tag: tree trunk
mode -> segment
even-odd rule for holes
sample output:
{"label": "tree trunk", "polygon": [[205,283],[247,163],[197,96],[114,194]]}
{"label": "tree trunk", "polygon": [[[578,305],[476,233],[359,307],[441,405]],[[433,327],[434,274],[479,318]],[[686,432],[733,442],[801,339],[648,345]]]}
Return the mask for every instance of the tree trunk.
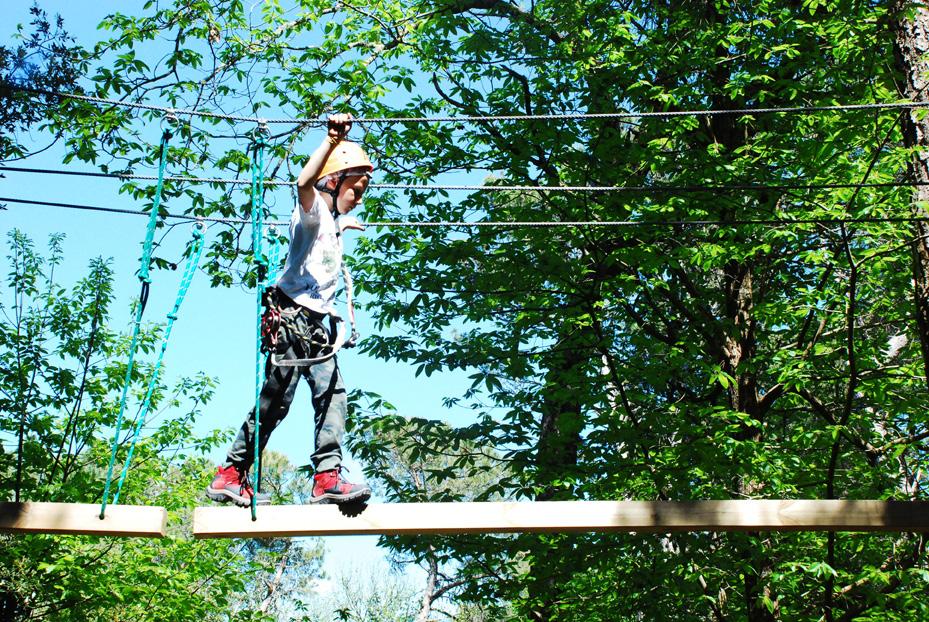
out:
{"label": "tree trunk", "polygon": [[438,563],[432,555],[432,547],[430,547],[430,554],[428,564],[426,587],[424,591],[420,610],[416,618],[416,622],[427,622],[431,613],[431,607],[435,597],[438,574]]}
{"label": "tree trunk", "polygon": [[[896,65],[903,79],[899,84],[900,96],[913,102],[926,98],[929,73],[929,11],[924,5],[913,3],[908,0],[895,0],[891,6],[891,27]],[[929,390],[929,222],[915,222],[913,226],[914,241],[913,248],[913,277],[916,327],[920,343],[927,386]],[[901,118],[904,145],[913,150],[906,171],[907,181],[925,184],[929,181],[929,118],[919,118],[916,110],[903,111]],[[914,216],[924,217],[928,215],[926,207],[929,203],[929,185],[915,185],[912,196],[912,212]]]}
{"label": "tree trunk", "polygon": [[288,564],[288,554],[284,552],[279,562],[273,579],[268,583],[266,595],[259,607],[260,613],[267,613],[273,601],[278,588],[280,585]]}
{"label": "tree trunk", "polygon": [[[722,269],[722,325],[718,344],[708,344],[708,351],[719,349],[721,353],[721,368],[735,380],[728,386],[728,401],[730,409],[748,414],[754,420],[760,421],[762,417],[758,395],[757,371],[750,364],[756,355],[757,345],[754,293],[756,266],[750,262],[731,260]],[[777,618],[763,603],[764,598],[776,603],[776,597],[770,584],[770,563],[764,539],[751,532],[748,540],[740,538],[733,540],[739,555],[753,561],[744,571],[743,592],[748,622],[771,622]],[[709,119],[710,134],[731,152],[747,143],[750,136],[736,125],[733,117],[725,115]],[[713,87],[712,107],[718,109],[738,107],[743,103],[730,99],[725,88],[731,78],[728,67],[720,63],[710,76]],[[758,483],[740,476],[733,484],[734,492],[740,497],[747,497],[758,493]],[[739,440],[761,440],[762,432],[757,425],[743,424],[736,435]],[[712,22],[725,22],[728,16],[718,13],[716,4],[708,3],[706,18]],[[731,206],[723,205],[719,215],[721,221],[733,218]],[[721,45],[717,51],[718,58],[725,58],[729,52]]]}
{"label": "tree trunk", "polygon": [[[582,335],[571,330],[566,321],[564,331],[560,331],[559,345],[551,352],[546,364],[545,385],[541,393],[541,417],[536,457],[537,471],[536,483],[544,488],[537,496],[537,500],[569,499],[574,493],[555,486],[554,482],[570,474],[577,465],[583,417],[580,399],[590,389],[582,386],[584,364],[591,356],[585,349]],[[570,575],[569,564],[564,564],[557,545],[540,544],[536,551],[537,558],[532,566],[530,584],[526,587],[533,604],[532,619],[538,622],[546,622],[552,619],[552,601],[559,597],[559,585]]]}

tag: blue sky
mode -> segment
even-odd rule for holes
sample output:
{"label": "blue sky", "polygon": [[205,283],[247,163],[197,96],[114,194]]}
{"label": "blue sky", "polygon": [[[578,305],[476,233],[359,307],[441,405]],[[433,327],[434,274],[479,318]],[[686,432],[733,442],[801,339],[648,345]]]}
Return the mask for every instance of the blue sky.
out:
{"label": "blue sky", "polygon": [[[254,359],[255,293],[247,289],[212,289],[201,272],[194,280],[172,334],[163,377],[168,381],[203,371],[219,379],[219,389],[201,421],[202,429],[238,428],[254,400]],[[4,237],[14,228],[22,230],[42,248],[51,233],[65,232],[65,264],[60,271],[60,282],[67,286],[85,274],[88,262],[96,256],[112,257],[116,283],[112,322],[131,328],[130,304],[138,295],[139,285],[135,275],[147,218],[9,203],[7,211],[0,212],[0,230]],[[412,366],[373,360],[350,349],[339,356],[346,386],[380,393],[404,415],[448,420],[454,414],[442,407],[441,397],[458,394],[471,383],[460,373],[416,378]],[[52,202],[56,201],[124,209],[142,209],[142,204],[118,193],[118,180],[15,173],[7,173],[0,181],[0,196]],[[290,415],[275,432],[267,448],[285,453],[294,464],[308,464],[312,446],[313,425],[309,391],[305,384],[300,387]],[[120,3],[44,1],[41,6],[52,16],[60,12],[70,33],[81,43],[90,44],[100,36],[95,26],[110,11],[132,12],[142,2]],[[145,320],[162,323],[174,302],[181,271],[155,271]],[[373,537],[327,538],[331,563],[338,559],[378,557]],[[84,163],[62,164],[63,149],[57,146],[26,161],[10,163],[21,166],[94,170]],[[190,236],[190,224],[174,226],[166,236],[158,256],[177,261]],[[280,219],[287,220],[291,201],[289,188],[272,188],[270,201]],[[28,1],[8,6],[6,26],[8,41],[16,23],[28,22]],[[303,151],[310,152],[322,138],[321,130],[310,130],[303,140]],[[374,330],[362,310],[357,315],[362,336]],[[30,137],[37,149],[47,144],[49,138],[36,130]],[[346,253],[351,254],[359,232],[347,232]],[[350,479],[361,480],[361,468],[349,459]],[[185,208],[177,201],[167,207],[178,212]],[[212,457],[219,462],[225,453],[224,448]],[[207,240],[217,232],[215,226],[208,231]]]}

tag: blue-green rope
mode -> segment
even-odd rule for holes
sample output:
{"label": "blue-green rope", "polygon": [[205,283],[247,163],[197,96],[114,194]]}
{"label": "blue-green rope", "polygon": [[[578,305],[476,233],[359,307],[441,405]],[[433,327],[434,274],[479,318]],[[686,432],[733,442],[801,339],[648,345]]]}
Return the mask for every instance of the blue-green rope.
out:
{"label": "blue-green rope", "polygon": [[202,253],[203,247],[204,229],[198,222],[193,231],[188,260],[179,287],[177,297],[172,310],[167,315],[167,322],[163,336],[158,357],[152,373],[139,415],[138,415],[129,449],[113,499],[114,504],[118,503],[120,493],[126,478],[142,426],[149,411],[153,394],[157,385],[158,378],[174,323],[178,318],[179,309],[186,295],[198,267]]}
{"label": "blue-green rope", "polygon": [[168,144],[172,133],[166,129],[161,137],[158,177],[151,214],[146,233],[138,277],[142,285],[139,301],[137,306],[121,400],[113,438],[111,455],[107,471],[103,496],[99,518],[103,521],[108,500],[119,443],[119,436],[124,415],[138,341],[142,317],[148,296],[150,280],[149,274],[155,230],[157,223],[163,188],[168,151]]}
{"label": "blue-green rope", "polygon": [[268,229],[267,235],[269,244],[267,259],[267,278],[265,282],[266,286],[276,282],[278,270],[279,260],[280,246],[276,237],[276,227],[272,224]]}
{"label": "blue-green rope", "polygon": [[150,274],[149,274],[155,229],[156,229],[163,189],[168,150],[168,142],[171,137],[171,131],[166,129],[162,134],[158,177],[155,194],[153,200],[153,205],[146,232],[146,239],[144,244],[139,273],[139,280],[150,284]]}
{"label": "blue-green rope", "polygon": [[[256,379],[253,440],[254,448],[253,465],[257,473],[260,469],[260,393],[264,378],[263,369],[264,356],[261,351],[261,332],[262,296],[268,270],[268,261],[263,252],[263,211],[262,201],[264,186],[264,137],[260,135],[256,141],[252,170],[251,198],[252,206],[252,235],[253,257],[258,269],[256,284],[257,311],[256,316]],[[256,485],[251,496],[251,516],[253,521],[257,520],[257,495],[260,476],[256,476]]]}

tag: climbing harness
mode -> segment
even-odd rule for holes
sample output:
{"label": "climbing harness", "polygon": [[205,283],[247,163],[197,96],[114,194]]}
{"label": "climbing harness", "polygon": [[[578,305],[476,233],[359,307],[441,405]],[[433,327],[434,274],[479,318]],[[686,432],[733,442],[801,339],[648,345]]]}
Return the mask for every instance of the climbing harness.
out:
{"label": "climbing harness", "polygon": [[280,330],[282,326],[282,314],[280,309],[275,300],[276,287],[266,287],[263,293],[262,304],[264,310],[261,316],[261,343],[260,348],[263,353],[279,353],[280,341]]}
{"label": "climbing harness", "polygon": [[[343,348],[350,348],[355,346],[360,335],[356,328],[352,296],[352,281],[348,271],[343,265],[342,273],[346,288],[349,323],[351,330],[350,335],[346,339],[346,322],[339,316],[327,315],[329,320],[328,339],[321,340],[317,331],[308,330],[295,320],[298,315],[306,313],[298,304],[286,304],[285,294],[275,287],[267,287],[263,293],[262,302],[264,310],[261,316],[261,351],[270,354],[271,364],[280,367],[302,367],[324,362],[332,358]],[[308,353],[315,350],[319,356],[299,359],[283,359],[279,358],[285,351],[281,339],[281,332],[284,328],[304,344],[304,351]]]}
{"label": "climbing harness", "polygon": [[312,346],[316,346],[321,351],[327,351],[323,354],[314,357],[299,359],[280,359],[277,352],[272,352],[270,358],[273,365],[280,367],[302,367],[321,363],[333,358],[344,345],[345,337],[344,323],[337,316],[328,316],[330,320],[329,334],[331,338],[327,341],[321,341],[313,335],[300,330],[292,323],[288,322],[295,315],[302,312],[298,309],[289,313],[285,311],[280,312],[283,323],[289,323],[290,327],[295,333],[298,339],[302,340],[309,351]]}
{"label": "climbing harness", "polygon": [[163,190],[168,151],[168,144],[172,135],[170,129],[164,128],[160,144],[158,176],[150,217],[148,223],[138,275],[141,285],[141,289],[136,311],[118,416],[116,421],[111,453],[105,483],[99,518],[104,520],[119,442],[119,436],[124,416],[128,393],[131,382],[135,353],[137,348],[142,316],[148,299],[151,280],[149,274],[155,232]]}

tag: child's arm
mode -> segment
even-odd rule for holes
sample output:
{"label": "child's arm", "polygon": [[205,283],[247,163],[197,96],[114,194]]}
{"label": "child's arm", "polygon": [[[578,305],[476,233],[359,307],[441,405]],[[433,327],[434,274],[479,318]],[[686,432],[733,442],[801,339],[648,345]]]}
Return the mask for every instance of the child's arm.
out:
{"label": "child's arm", "polygon": [[316,200],[317,192],[314,186],[325,163],[334,148],[347,134],[352,124],[352,118],[350,114],[338,114],[329,116],[328,123],[328,135],[313,153],[298,177],[297,182],[298,197],[302,210],[307,213],[311,210]]}

